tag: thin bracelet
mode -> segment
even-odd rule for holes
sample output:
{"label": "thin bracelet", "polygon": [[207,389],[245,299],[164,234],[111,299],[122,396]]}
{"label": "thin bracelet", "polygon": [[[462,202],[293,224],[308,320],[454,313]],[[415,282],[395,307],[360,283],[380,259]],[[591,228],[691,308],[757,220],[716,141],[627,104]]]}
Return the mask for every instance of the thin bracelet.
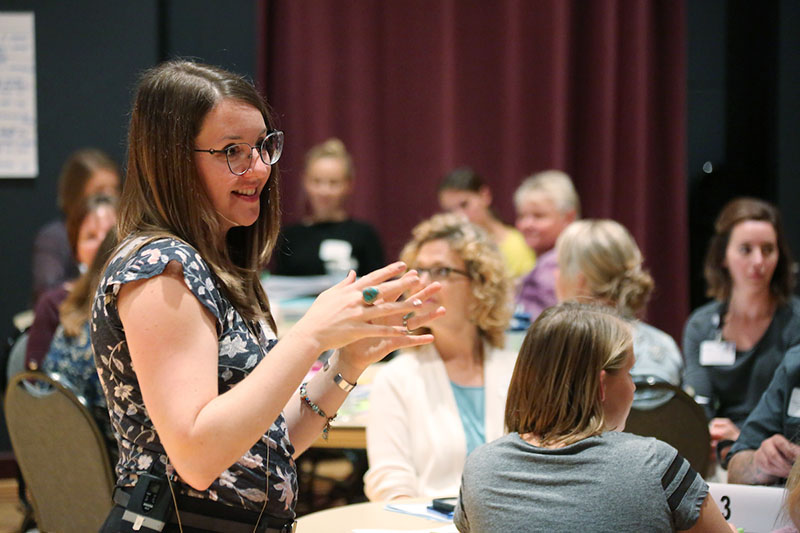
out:
{"label": "thin bracelet", "polygon": [[[337,373],[333,379],[334,383],[342,390],[347,393],[351,392],[357,385],[357,383],[351,383],[344,378],[341,373]],[[327,372],[330,367],[330,358],[325,360],[323,367],[323,372]]]}
{"label": "thin bracelet", "polygon": [[316,404],[309,399],[306,388],[307,383],[302,383],[299,390],[301,398],[308,407],[319,416],[326,419],[326,422],[322,432],[323,440],[328,440],[328,434],[331,422],[335,420],[337,415],[330,417]]}

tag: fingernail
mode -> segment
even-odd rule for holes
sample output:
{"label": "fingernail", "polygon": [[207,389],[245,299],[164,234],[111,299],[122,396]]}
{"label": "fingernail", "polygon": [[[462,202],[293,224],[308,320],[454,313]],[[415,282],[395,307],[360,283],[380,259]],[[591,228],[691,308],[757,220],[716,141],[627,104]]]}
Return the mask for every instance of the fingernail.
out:
{"label": "fingernail", "polygon": [[423,302],[419,299],[416,298],[412,300],[412,305],[416,307],[417,307],[421,306]]}

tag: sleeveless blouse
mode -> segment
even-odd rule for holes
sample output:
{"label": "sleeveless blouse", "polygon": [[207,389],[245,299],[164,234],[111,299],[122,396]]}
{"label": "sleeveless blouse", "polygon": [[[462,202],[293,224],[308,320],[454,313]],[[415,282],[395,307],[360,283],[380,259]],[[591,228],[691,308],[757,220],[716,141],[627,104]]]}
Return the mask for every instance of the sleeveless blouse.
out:
{"label": "sleeveless blouse", "polygon": [[[152,239],[140,236],[129,238],[117,250],[99,283],[91,315],[91,338],[100,379],[104,392],[112,425],[117,439],[120,455],[116,468],[117,486],[128,487],[135,485],[139,474],[149,472],[155,475],[174,472],[146,409],[126,341],[125,332],[118,314],[117,296],[124,283],[150,278],[162,274],[170,260],[182,265],[184,281],[191,292],[214,317],[219,347],[218,372],[218,393],[223,394],[246,377],[277,342],[275,333],[264,324],[252,324],[251,328],[220,289],[219,283],[209,267],[196,250],[184,242],[173,238]],[[180,492],[193,497],[207,499],[254,511],[260,511],[263,505],[268,471],[269,475],[269,498],[266,512],[277,518],[293,518],[297,486],[296,466],[285,420],[281,413],[262,437],[235,463],[223,472],[207,490],[200,492],[183,483],[176,484]]]}

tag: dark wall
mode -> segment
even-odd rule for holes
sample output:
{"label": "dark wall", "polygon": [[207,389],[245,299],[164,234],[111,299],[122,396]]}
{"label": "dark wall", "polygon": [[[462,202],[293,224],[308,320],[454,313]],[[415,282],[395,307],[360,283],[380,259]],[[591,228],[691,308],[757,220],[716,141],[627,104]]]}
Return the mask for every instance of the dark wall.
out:
{"label": "dark wall", "polygon": [[702,263],[717,213],[728,200],[743,195],[759,197],[780,205],[795,260],[800,252],[800,214],[796,206],[800,193],[800,130],[796,127],[800,120],[800,59],[797,54],[800,44],[800,4],[791,0],[764,2],[687,2],[688,18],[688,146],[689,214],[693,308],[705,301]]}
{"label": "dark wall", "polygon": [[57,180],[62,163],[73,150],[86,146],[96,146],[108,152],[115,160],[124,166],[127,119],[135,83],[140,72],[167,57],[188,56],[223,66],[254,78],[256,12],[254,0],[239,0],[226,2],[175,0],[170,1],[140,0],[133,2],[110,2],[98,0],[84,0],[69,2],[4,0],[2,11],[34,11],[35,17],[39,161],[40,175],[34,179],[0,179],[0,231],[4,260],[0,262],[0,330],[5,338],[11,331],[11,319],[14,314],[30,307],[32,241],[38,228],[59,215],[56,203]]}

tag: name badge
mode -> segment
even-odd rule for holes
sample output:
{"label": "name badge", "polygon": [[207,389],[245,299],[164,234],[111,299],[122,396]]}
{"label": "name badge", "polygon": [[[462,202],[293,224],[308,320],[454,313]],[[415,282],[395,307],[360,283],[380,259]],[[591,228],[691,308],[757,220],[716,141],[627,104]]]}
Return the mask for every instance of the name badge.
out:
{"label": "name badge", "polygon": [[715,340],[708,340],[702,342],[700,346],[700,364],[703,366],[731,366],[735,363],[736,355],[736,348],[735,343]]}
{"label": "name badge", "polygon": [[792,391],[789,402],[787,410],[787,416],[792,417],[800,417],[800,388],[795,387]]}

